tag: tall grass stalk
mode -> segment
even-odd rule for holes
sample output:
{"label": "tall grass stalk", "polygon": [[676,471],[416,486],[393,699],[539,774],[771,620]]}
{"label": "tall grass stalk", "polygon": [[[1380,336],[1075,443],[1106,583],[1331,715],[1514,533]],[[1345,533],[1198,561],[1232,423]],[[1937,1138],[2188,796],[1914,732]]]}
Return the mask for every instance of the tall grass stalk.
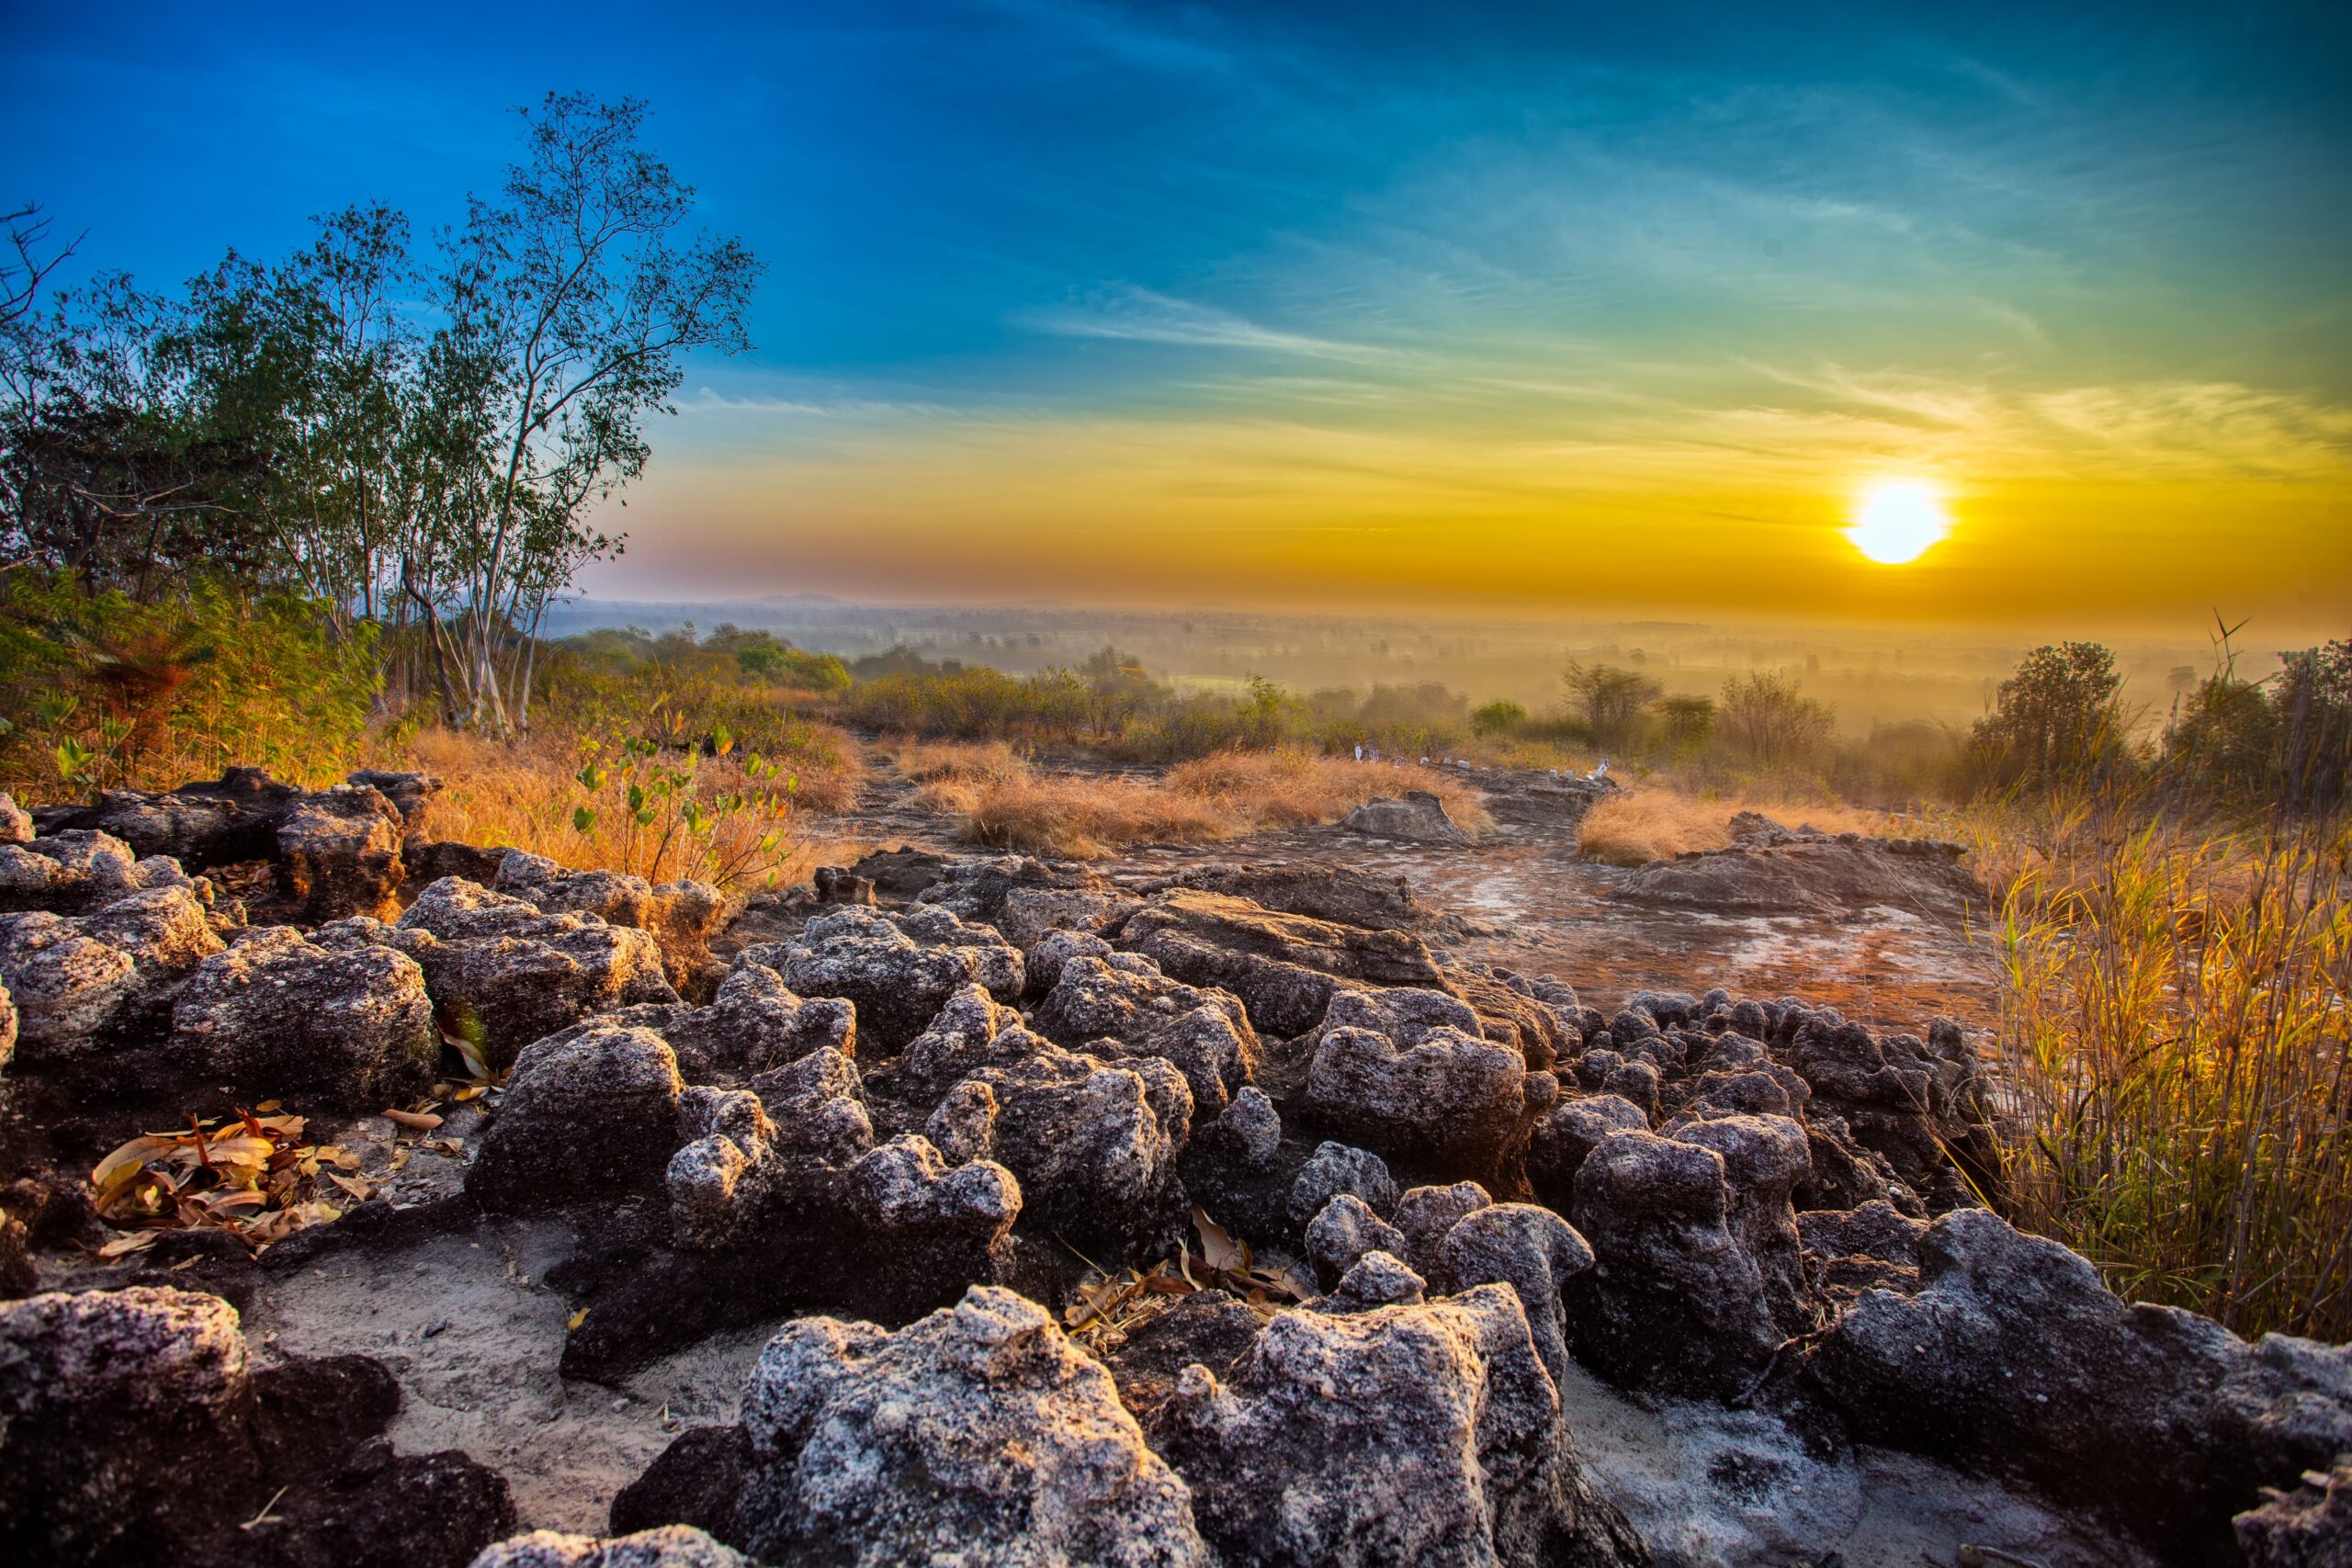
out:
{"label": "tall grass stalk", "polygon": [[2004,1173],[2018,1224],[2058,1237],[2096,1262],[2120,1295],[2198,1309],[2245,1335],[2280,1329],[2335,1340],[2352,1338],[2352,1134],[2347,1134],[2347,997],[2352,995],[2352,838],[2344,823],[2209,836],[2126,809],[2075,807],[2030,833],[1995,827],[1996,938],[2003,971]]}

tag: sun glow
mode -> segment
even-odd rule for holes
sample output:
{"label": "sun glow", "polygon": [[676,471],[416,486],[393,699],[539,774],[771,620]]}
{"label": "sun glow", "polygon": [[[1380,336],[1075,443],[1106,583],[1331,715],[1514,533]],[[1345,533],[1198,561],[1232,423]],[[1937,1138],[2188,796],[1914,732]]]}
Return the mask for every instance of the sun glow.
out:
{"label": "sun glow", "polygon": [[1863,493],[1851,524],[1842,532],[1863,556],[1881,564],[1896,565],[1913,562],[1947,536],[1951,525],[1939,491],[1930,485],[1909,480],[1877,484]]}

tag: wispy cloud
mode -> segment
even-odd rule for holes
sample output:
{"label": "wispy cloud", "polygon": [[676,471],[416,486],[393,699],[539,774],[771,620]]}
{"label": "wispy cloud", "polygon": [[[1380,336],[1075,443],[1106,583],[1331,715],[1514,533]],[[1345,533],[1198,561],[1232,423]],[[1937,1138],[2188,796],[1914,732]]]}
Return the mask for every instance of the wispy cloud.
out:
{"label": "wispy cloud", "polygon": [[1095,291],[1068,305],[1021,312],[1015,319],[1021,324],[1056,335],[1245,350],[1341,359],[1369,360],[1387,357],[1390,352],[1382,348],[1266,326],[1239,314],[1130,285]]}

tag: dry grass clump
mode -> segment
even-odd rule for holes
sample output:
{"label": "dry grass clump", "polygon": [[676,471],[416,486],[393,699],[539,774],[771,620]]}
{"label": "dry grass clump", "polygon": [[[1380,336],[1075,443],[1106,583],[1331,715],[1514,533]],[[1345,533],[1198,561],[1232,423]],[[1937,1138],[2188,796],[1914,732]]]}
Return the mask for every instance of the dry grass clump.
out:
{"label": "dry grass clump", "polygon": [[[794,825],[802,816],[843,810],[854,801],[859,775],[855,744],[840,732],[823,728],[799,759],[777,763],[773,773],[753,777],[745,756],[663,759],[663,770],[693,775],[673,802],[656,798],[636,813],[628,808],[626,789],[609,782],[594,790],[583,784],[578,738],[537,738],[512,746],[467,733],[427,728],[381,764],[420,767],[442,776],[446,787],[429,801],[424,831],[435,837],[523,849],[575,868],[631,872],[656,880],[694,874],[720,884],[795,879],[809,871],[814,862],[797,842]],[[679,818],[691,800],[700,824],[690,828]],[[643,810],[655,811],[651,822],[638,820]]]}
{"label": "dry grass clump", "polygon": [[1702,798],[1666,788],[1647,786],[1607,796],[1595,804],[1583,821],[1578,840],[1585,858],[1616,866],[1636,866],[1687,852],[1724,849],[1732,843],[1729,826],[1732,817],[1744,810],[1758,812],[1792,828],[1808,826],[1828,832],[1852,831],[1875,835],[1892,831],[1893,822],[1886,813],[1842,805],[1794,804],[1722,797]]}
{"label": "dry grass clump", "polygon": [[[2032,838],[2000,892],[1995,937],[2003,969],[2004,1174],[2013,1220],[2062,1240],[2095,1261],[2120,1294],[2196,1309],[2248,1337],[2276,1329],[2337,1341],[2352,1336],[2352,831],[2344,824],[2224,839],[2120,812],[2076,810]],[[2030,836],[1996,820],[1984,828],[1994,840]]]}
{"label": "dry grass clump", "polygon": [[920,745],[899,749],[900,770],[921,767],[930,775],[916,798],[930,808],[965,818],[961,836],[978,844],[1073,858],[1096,858],[1137,843],[1219,841],[1262,830],[1334,821],[1367,800],[1422,788],[1439,795],[1456,821],[1475,832],[1492,824],[1474,791],[1431,769],[1326,758],[1296,750],[1222,753],[1176,766],[1157,779],[1076,773],[1039,773],[1001,747]]}
{"label": "dry grass clump", "polygon": [[944,781],[983,783],[1025,773],[1029,764],[1003,741],[939,741],[902,738],[884,743],[882,750],[900,777],[919,784]]}

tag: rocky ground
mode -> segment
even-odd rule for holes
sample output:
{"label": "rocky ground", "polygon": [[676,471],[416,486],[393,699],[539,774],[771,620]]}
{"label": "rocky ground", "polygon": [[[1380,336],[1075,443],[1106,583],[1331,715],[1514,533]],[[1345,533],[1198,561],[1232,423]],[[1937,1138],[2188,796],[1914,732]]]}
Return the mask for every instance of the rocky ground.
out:
{"label": "rocky ground", "polygon": [[2118,1302],[2082,1258],[1996,1218],[1984,1072],[1968,1030],[1967,874],[1943,846],[1881,846],[1749,823],[1736,851],[1605,876],[1573,858],[1584,791],[1544,777],[1481,777],[1499,829],[1465,845],[1408,800],[1358,825],[1085,866],[957,852],[885,791],[848,829],[909,842],[750,902],[426,838],[429,778],[384,773],[304,793],[244,771],[213,784],[0,822],[0,1559],[32,1562],[371,1564],[1092,1563],[2326,1563],[2352,1551],[2352,1348],[2236,1337],[2190,1314]]}

